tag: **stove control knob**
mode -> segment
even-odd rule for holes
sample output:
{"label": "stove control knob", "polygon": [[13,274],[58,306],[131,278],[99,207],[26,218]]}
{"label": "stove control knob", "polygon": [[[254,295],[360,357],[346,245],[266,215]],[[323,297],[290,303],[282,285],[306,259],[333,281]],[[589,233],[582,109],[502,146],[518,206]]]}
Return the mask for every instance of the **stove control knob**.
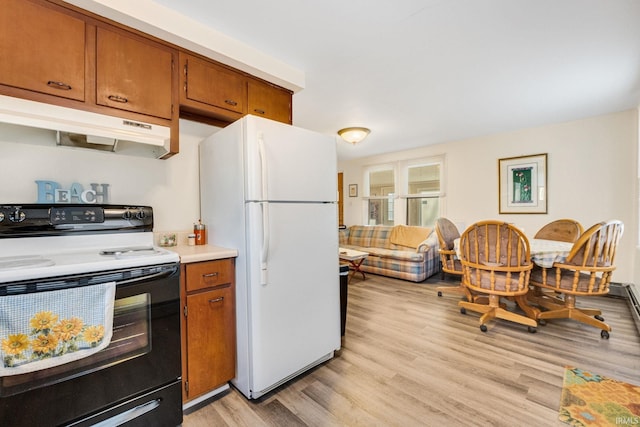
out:
{"label": "stove control knob", "polygon": [[123,214],[123,219],[128,220],[130,220],[132,218],[132,214],[130,210],[126,210]]}
{"label": "stove control knob", "polygon": [[4,212],[0,212],[0,222],[4,221],[5,217],[5,216]]}
{"label": "stove control knob", "polygon": [[21,222],[25,220],[26,218],[26,214],[18,209],[16,209],[16,210],[9,214],[9,219],[13,222]]}
{"label": "stove control knob", "polygon": [[146,216],[146,214],[143,209],[141,209],[137,212],[136,217],[137,219],[141,220],[145,218]]}

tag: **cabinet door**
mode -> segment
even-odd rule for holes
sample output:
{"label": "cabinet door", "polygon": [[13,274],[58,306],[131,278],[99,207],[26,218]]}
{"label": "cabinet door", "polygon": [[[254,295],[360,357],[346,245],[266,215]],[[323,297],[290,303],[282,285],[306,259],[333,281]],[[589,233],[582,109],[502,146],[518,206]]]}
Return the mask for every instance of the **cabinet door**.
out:
{"label": "cabinet door", "polygon": [[235,322],[234,309],[235,303],[232,285],[225,285],[212,290],[197,293],[186,296],[188,313],[186,318],[187,342],[188,400],[211,391],[232,379],[235,375]]}
{"label": "cabinet door", "polygon": [[0,83],[19,88],[77,100],[85,101],[85,23],[81,20],[46,7],[24,0],[3,0],[0,16],[0,77]]}
{"label": "cabinet door", "polygon": [[291,124],[291,101],[292,97],[290,92],[263,82],[252,79],[248,81],[248,114],[259,116],[286,123]]}
{"label": "cabinet door", "polygon": [[155,44],[137,39],[120,32],[112,31],[98,26],[97,31],[96,98],[97,104],[166,119],[172,119],[172,51]]}
{"label": "cabinet door", "polygon": [[245,111],[247,94],[246,85],[246,79],[243,75],[211,62],[188,55],[184,55],[182,63],[184,68],[184,75],[183,96],[185,101],[191,101],[240,113]]}

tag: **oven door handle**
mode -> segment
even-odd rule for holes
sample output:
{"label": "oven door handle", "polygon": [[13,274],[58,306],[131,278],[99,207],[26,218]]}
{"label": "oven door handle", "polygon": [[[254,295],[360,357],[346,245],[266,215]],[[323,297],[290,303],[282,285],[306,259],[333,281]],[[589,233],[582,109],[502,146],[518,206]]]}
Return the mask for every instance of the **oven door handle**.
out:
{"label": "oven door handle", "polygon": [[116,285],[123,285],[142,281],[144,280],[160,278],[169,276],[176,271],[177,267],[175,267],[168,271],[163,271],[143,276],[141,276],[129,279],[116,282]]}
{"label": "oven door handle", "polygon": [[135,407],[127,411],[93,425],[95,427],[105,427],[118,426],[140,417],[145,414],[159,407],[161,403],[162,399],[155,399]]}

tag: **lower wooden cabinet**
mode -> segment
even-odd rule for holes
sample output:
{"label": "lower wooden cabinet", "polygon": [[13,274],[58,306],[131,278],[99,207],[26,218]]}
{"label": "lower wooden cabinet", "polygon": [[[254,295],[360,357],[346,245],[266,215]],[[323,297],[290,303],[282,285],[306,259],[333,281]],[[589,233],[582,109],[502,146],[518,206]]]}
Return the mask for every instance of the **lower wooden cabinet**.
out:
{"label": "lower wooden cabinet", "polygon": [[223,385],[235,377],[236,346],[235,301],[235,258],[183,264],[182,279],[183,311],[182,343],[183,359],[183,401],[188,401],[210,392]]}

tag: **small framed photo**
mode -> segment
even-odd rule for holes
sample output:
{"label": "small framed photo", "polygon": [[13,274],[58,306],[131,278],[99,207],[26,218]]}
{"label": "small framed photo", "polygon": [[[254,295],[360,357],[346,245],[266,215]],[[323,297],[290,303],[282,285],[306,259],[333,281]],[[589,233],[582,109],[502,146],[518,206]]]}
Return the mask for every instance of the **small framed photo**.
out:
{"label": "small framed photo", "polygon": [[349,197],[357,197],[358,195],[358,188],[357,184],[349,184]]}
{"label": "small framed photo", "polygon": [[547,153],[534,155],[499,159],[498,163],[499,169],[499,214],[505,214],[547,214]]}

